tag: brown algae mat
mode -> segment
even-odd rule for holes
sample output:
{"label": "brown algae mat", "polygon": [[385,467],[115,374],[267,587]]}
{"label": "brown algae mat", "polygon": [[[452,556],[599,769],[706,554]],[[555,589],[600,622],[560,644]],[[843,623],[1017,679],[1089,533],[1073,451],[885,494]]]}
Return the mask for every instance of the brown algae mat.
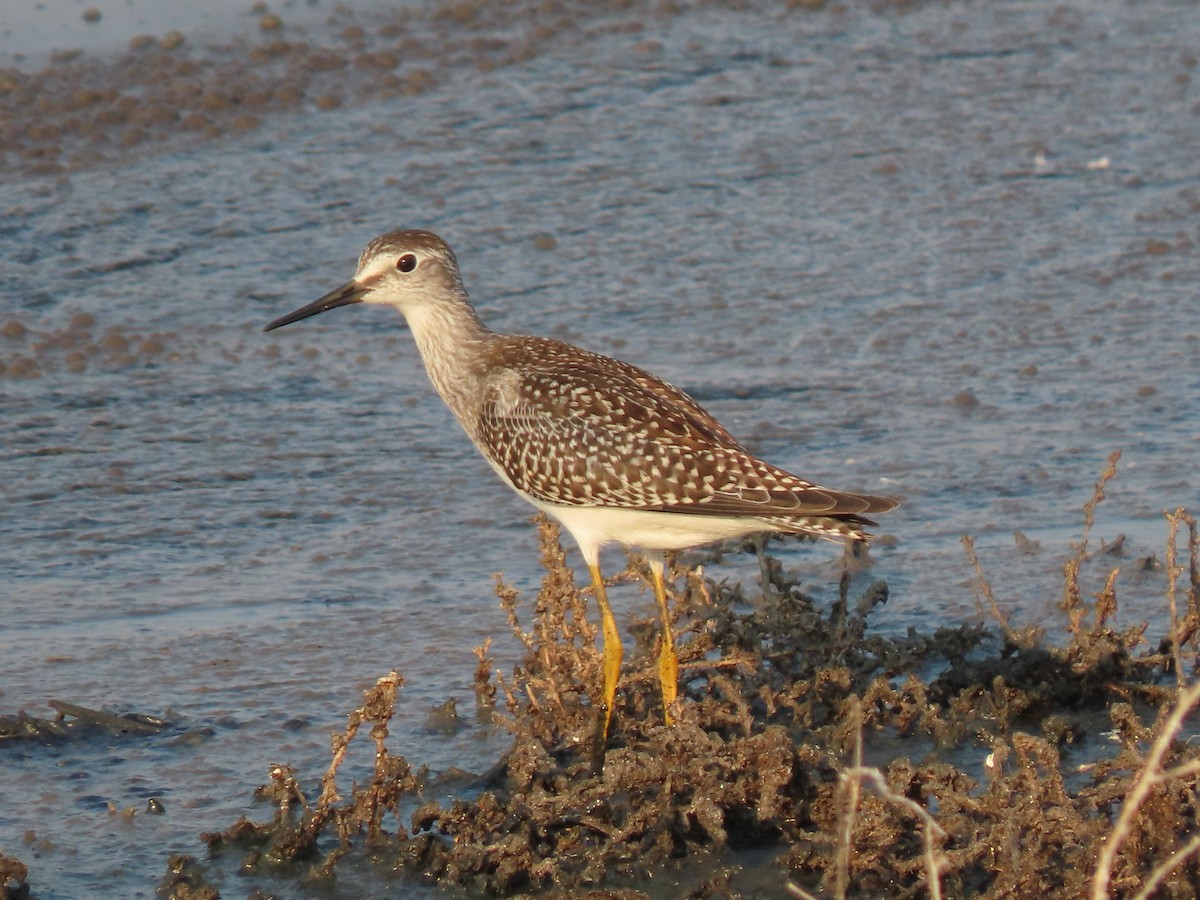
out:
{"label": "brown algae mat", "polygon": [[[459,788],[456,798],[399,755],[387,727],[404,681],[395,671],[381,677],[333,740],[332,762],[312,797],[290,766],[276,766],[257,796],[275,806],[274,817],[203,836],[213,855],[239,854],[242,872],[327,883],[345,866],[377,866],[381,877],[467,887],[470,893],[619,897],[666,896],[654,882],[668,873],[689,897],[1195,897],[1200,878],[1199,749],[1186,740],[1186,717],[1199,699],[1200,581],[1196,521],[1181,508],[1166,515],[1171,531],[1164,561],[1171,628],[1159,641],[1142,626],[1116,630],[1116,573],[1093,598],[1080,587],[1080,567],[1113,561],[1112,547],[1088,550],[1093,512],[1115,470],[1116,455],[1085,510],[1084,536],[1064,568],[1063,604],[1070,637],[1066,646],[1053,646],[1036,629],[1014,630],[1002,617],[980,568],[980,594],[995,616],[995,628],[969,625],[895,638],[870,634],[869,615],[888,595],[883,582],[851,596],[848,575],[832,609],[819,610],[767,560],[775,584],[765,597],[746,598],[740,585],[712,583],[679,567],[672,571],[682,690],[674,726],[664,726],[656,676],[653,619],[636,625],[603,769],[594,772],[591,746],[597,718],[590,699],[601,677],[596,628],[552,524],[540,524],[545,577],[527,625],[525,600],[500,580],[496,588],[525,656],[509,677],[494,674],[487,647],[477,648],[476,701],[514,741],[494,770]],[[217,897],[201,861],[177,855],[158,889],[163,898]],[[374,753],[374,775],[346,789],[337,771],[349,752]],[[616,580],[638,580],[643,574],[635,560]]]}

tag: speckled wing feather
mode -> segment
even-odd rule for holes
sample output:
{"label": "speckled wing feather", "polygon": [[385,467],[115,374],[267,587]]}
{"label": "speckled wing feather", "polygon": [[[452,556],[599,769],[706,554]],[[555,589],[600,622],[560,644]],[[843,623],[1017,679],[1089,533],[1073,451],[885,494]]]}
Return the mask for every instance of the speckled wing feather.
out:
{"label": "speckled wing feather", "polygon": [[894,501],[834,491],[812,484],[753,457],[724,428],[685,393],[631,365],[550,340],[514,337],[511,344],[498,348],[499,360],[519,360],[487,391],[477,425],[478,441],[518,489],[541,501],[567,505],[604,506],[725,516],[774,517],[830,516],[865,522],[859,514],[890,509]]}

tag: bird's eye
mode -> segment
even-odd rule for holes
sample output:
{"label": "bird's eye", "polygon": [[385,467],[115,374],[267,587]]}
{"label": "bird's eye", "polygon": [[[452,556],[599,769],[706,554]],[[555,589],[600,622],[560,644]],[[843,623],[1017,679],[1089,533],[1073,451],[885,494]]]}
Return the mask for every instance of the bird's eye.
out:
{"label": "bird's eye", "polygon": [[416,268],[418,260],[414,254],[407,253],[400,256],[396,263],[396,267],[400,272],[405,273],[411,272]]}

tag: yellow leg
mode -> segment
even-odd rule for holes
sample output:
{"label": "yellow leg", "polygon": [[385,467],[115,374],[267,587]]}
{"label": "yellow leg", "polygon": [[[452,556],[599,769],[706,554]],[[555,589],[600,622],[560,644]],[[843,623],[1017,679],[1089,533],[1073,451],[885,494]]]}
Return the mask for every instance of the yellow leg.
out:
{"label": "yellow leg", "polygon": [[614,707],[616,690],[623,653],[623,650],[614,617],[607,599],[605,587],[598,563],[589,563],[589,570],[595,595],[601,616],[603,639],[603,668],[604,680],[601,709],[602,725],[597,735],[596,756],[602,759]]}
{"label": "yellow leg", "polygon": [[652,560],[650,565],[655,596],[659,606],[662,624],[661,642],[658,658],[658,667],[663,705],[664,720],[667,725],[673,725],[672,708],[677,696],[679,667],[677,656],[674,649],[663,571],[663,561],[660,557]]}

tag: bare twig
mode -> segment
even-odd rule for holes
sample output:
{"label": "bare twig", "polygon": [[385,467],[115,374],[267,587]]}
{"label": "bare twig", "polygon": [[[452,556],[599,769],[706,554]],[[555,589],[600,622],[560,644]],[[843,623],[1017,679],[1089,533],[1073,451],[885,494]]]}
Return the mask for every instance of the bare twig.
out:
{"label": "bare twig", "polygon": [[[1108,840],[1104,843],[1093,878],[1091,900],[1104,900],[1108,897],[1113,868],[1118,851],[1131,832],[1138,811],[1153,789],[1162,783],[1164,774],[1159,771],[1162,760],[1180,729],[1187,714],[1200,698],[1200,681],[1179,693],[1174,707],[1153,743],[1144,765],[1126,799]],[[1179,771],[1190,775],[1191,764],[1185,764],[1169,772]]]}
{"label": "bare twig", "polygon": [[473,681],[477,713],[489,711],[495,708],[496,700],[496,687],[491,680],[491,669],[493,662],[489,652],[493,638],[488,637],[482,645],[473,648],[478,661]]}
{"label": "bare twig", "polygon": [[1110,454],[1105,469],[1096,483],[1092,497],[1084,506],[1084,527],[1082,536],[1075,553],[1064,565],[1065,587],[1062,605],[1071,618],[1073,634],[1077,632],[1079,622],[1082,616],[1082,595],[1079,583],[1079,571],[1087,555],[1089,537],[1094,524],[1096,507],[1105,499],[1105,486],[1117,473],[1117,464],[1121,457],[1121,451],[1117,450]]}
{"label": "bare twig", "polygon": [[1178,615],[1177,600],[1177,581],[1183,573],[1183,566],[1178,561],[1176,544],[1179,526],[1183,521],[1186,514],[1182,506],[1166,515],[1169,530],[1166,551],[1167,596],[1170,616],[1170,643],[1177,684],[1180,690],[1184,688],[1186,680],[1183,669],[1181,643],[1181,627]]}
{"label": "bare twig", "polygon": [[1169,857],[1157,866],[1133,900],[1149,900],[1166,877],[1200,849],[1200,835],[1195,835],[1188,844],[1176,851]]}
{"label": "bare twig", "polygon": [[1156,783],[1160,784],[1169,782],[1178,779],[1200,774],[1200,759],[1194,759],[1158,774],[1155,778]]}
{"label": "bare twig", "polygon": [[[842,900],[846,897],[849,884],[849,869],[852,851],[852,838],[861,789],[861,779],[850,778],[844,773],[840,782],[846,788],[846,803],[839,832],[835,863],[835,897]],[[854,764],[850,771],[858,771],[862,766],[862,715],[861,702],[855,696],[852,700],[851,724],[855,731]]]}
{"label": "bare twig", "polygon": [[814,895],[808,892],[793,882],[789,881],[786,886],[789,895],[804,900],[819,900]]}
{"label": "bare twig", "polygon": [[892,791],[888,785],[884,775],[878,768],[864,767],[856,767],[842,773],[841,778],[855,782],[866,782],[882,798],[905,809],[920,821],[922,825],[924,851],[923,856],[926,873],[926,879],[931,900],[941,900],[940,870],[945,863],[945,859],[939,859],[936,843],[947,836],[945,831],[925,808],[915,801]]}
{"label": "bare twig", "polygon": [[[842,900],[847,896],[854,824],[861,795],[861,787],[864,782],[881,798],[908,811],[922,823],[925,871],[930,900],[941,900],[940,870],[945,863],[945,859],[939,859],[936,843],[947,834],[925,808],[913,800],[891,790],[883,773],[877,768],[862,766],[862,709],[856,698],[851,715],[857,736],[854,751],[854,765],[840,774],[838,783],[845,789],[846,802],[838,838],[836,865],[835,897]],[[799,888],[789,884],[789,891],[794,891],[796,896],[807,897]]]}
{"label": "bare twig", "polygon": [[1094,525],[1095,510],[1105,498],[1105,486],[1117,473],[1117,465],[1122,455],[1122,451],[1116,450],[1109,455],[1105,469],[1096,483],[1092,497],[1083,508],[1085,516],[1084,529],[1077,553],[1079,560],[1085,559],[1090,533]]}
{"label": "bare twig", "polygon": [[1189,596],[1189,614],[1195,617],[1200,617],[1200,531],[1195,517],[1185,514],[1183,518],[1189,528],[1189,565],[1190,585]]}
{"label": "bare twig", "polygon": [[[349,714],[345,733],[330,736],[333,754],[330,764],[322,779],[322,791],[317,803],[319,816],[327,813],[333,804],[341,799],[336,786],[336,774],[343,761],[350,743],[364,722],[375,721],[374,717],[380,710],[375,708],[378,703],[389,712],[385,714],[390,717],[396,694],[404,682],[403,677],[394,670],[378,679],[375,686],[364,693],[364,703]],[[378,749],[382,747],[382,736],[373,735],[379,745]]]}
{"label": "bare twig", "polygon": [[1012,643],[1019,643],[1017,635],[1000,609],[989,581],[983,571],[982,566],[975,551],[974,540],[970,535],[963,535],[961,540],[971,563],[976,573],[978,587],[981,594],[987,601],[992,614],[1002,629],[1007,639]]}
{"label": "bare twig", "polygon": [[1100,638],[1107,628],[1108,620],[1115,615],[1117,608],[1117,600],[1115,586],[1121,568],[1115,567],[1110,572],[1104,588],[1095,595],[1094,618],[1092,633],[1093,638]]}

